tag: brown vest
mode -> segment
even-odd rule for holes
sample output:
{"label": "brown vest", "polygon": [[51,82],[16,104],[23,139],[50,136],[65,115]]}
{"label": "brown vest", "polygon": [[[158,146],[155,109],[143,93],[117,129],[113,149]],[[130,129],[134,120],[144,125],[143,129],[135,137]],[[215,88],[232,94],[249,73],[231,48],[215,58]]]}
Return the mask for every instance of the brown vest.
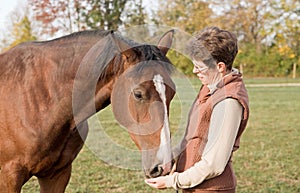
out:
{"label": "brown vest", "polygon": [[[177,166],[177,172],[183,172],[201,160],[202,153],[207,142],[208,132],[212,111],[214,106],[221,101],[227,98],[233,98],[239,101],[243,108],[243,116],[235,142],[233,149],[233,152],[239,148],[240,138],[246,126],[248,120],[249,114],[248,97],[246,89],[241,77],[241,74],[233,74],[224,78],[222,82],[217,85],[217,90],[211,95],[207,86],[202,86],[202,87],[192,107],[189,115],[189,119],[185,135],[185,140],[183,144],[184,149],[179,158]],[[234,189],[236,185],[235,176],[231,165],[231,161],[230,159],[225,168],[224,172],[220,175],[211,179],[206,180],[194,188],[184,190],[184,192],[201,192],[211,190],[213,191],[218,190],[227,190]]]}

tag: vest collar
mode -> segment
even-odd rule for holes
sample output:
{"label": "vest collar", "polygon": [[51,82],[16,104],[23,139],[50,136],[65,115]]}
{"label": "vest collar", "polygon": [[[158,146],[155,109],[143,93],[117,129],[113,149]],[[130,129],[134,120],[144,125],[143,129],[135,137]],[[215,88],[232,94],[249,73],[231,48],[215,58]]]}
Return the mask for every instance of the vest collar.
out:
{"label": "vest collar", "polygon": [[207,85],[207,86],[209,90],[209,94],[211,95],[219,88],[223,87],[225,85],[224,82],[229,79],[228,77],[236,75],[239,75],[237,76],[241,75],[238,70],[239,69],[233,68],[232,68],[231,72],[227,74],[219,81],[215,83]]}
{"label": "vest collar", "polygon": [[231,82],[241,78],[242,74],[237,70],[238,69],[232,68],[232,71],[221,79],[220,81],[215,84],[207,85],[202,85],[200,92],[198,96],[199,103],[203,103],[204,102],[219,89],[220,89]]}

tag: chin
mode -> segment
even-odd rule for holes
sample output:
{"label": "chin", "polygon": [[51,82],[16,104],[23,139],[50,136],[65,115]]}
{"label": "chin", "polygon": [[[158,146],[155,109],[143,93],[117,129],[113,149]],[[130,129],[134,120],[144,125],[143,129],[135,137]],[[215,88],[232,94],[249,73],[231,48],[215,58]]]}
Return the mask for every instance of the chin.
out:
{"label": "chin", "polygon": [[203,86],[204,85],[208,85],[208,83],[200,79],[200,80]]}

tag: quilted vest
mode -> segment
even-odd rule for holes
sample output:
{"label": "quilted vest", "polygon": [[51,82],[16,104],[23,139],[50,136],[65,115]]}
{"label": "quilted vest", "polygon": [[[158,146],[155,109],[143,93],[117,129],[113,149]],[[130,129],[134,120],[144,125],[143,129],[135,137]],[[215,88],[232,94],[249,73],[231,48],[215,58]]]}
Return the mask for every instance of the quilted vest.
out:
{"label": "quilted vest", "polygon": [[[239,127],[238,133],[234,144],[233,151],[236,151],[239,147],[241,136],[246,126],[248,120],[249,114],[248,95],[240,74],[231,74],[227,76],[218,84],[215,92],[211,95],[207,86],[202,86],[199,93],[194,102],[190,111],[188,123],[184,139],[184,150],[180,155],[177,164],[177,172],[183,172],[201,160],[201,156],[207,142],[209,125],[213,108],[219,102],[227,98],[232,98],[237,100],[243,107],[243,117]],[[204,181],[200,184],[193,188],[183,190],[183,192],[192,192],[196,193],[199,192],[227,190],[233,190],[236,186],[236,181],[230,159],[227,164],[223,173],[216,177]]]}

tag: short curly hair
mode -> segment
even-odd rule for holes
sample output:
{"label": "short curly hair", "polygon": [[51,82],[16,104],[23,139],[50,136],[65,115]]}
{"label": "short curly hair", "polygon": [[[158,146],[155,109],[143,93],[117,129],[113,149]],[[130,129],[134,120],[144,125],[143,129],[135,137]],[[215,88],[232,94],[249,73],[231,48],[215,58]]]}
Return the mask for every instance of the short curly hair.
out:
{"label": "short curly hair", "polygon": [[195,60],[200,60],[204,62],[207,66],[211,68],[215,68],[216,64],[220,62],[224,62],[228,70],[232,70],[232,65],[238,52],[238,47],[237,40],[236,36],[232,33],[228,31],[220,29],[217,27],[213,26],[211,27],[207,27],[195,34],[193,38],[191,38],[187,46],[187,51],[191,58]]}

